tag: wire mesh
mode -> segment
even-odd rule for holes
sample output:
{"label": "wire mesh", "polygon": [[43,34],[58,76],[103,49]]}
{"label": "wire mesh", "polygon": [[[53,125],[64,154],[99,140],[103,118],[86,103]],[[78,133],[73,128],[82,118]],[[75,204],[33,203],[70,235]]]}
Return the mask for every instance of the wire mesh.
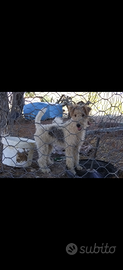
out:
{"label": "wire mesh", "polygon": [[[123,92],[72,92],[0,92],[0,99],[0,178],[69,178],[67,177],[84,178],[89,173],[93,162],[94,170],[99,172],[105,178],[109,177],[118,178],[122,177],[123,173],[123,142],[122,138],[123,134]],[[77,150],[75,143],[78,132],[82,132],[76,128],[77,122],[72,118],[69,110],[70,106],[75,106],[83,108],[83,106],[92,107],[88,117],[87,127],[84,128],[85,136],[81,137],[81,147]],[[35,120],[37,115],[43,108],[47,109],[41,120],[38,124],[40,128],[40,134],[36,135],[41,142],[37,145],[36,139],[34,135],[36,131]],[[79,160],[82,170],[78,171],[75,161],[79,153]],[[101,138],[97,149],[96,150],[96,156],[94,156],[97,138]],[[71,163],[76,174],[66,165]],[[71,120],[74,124],[72,129],[70,129]],[[67,151],[70,146],[72,150],[71,154]],[[41,163],[37,161],[40,159]]]}

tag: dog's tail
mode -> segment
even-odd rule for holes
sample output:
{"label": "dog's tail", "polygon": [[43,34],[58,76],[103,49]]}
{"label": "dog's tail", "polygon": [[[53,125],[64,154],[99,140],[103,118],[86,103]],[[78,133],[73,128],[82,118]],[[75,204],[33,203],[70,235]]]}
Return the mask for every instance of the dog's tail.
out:
{"label": "dog's tail", "polygon": [[35,119],[35,125],[37,129],[38,127],[38,126],[40,123],[42,117],[45,113],[47,109],[48,108],[44,108],[40,111],[39,111]]}

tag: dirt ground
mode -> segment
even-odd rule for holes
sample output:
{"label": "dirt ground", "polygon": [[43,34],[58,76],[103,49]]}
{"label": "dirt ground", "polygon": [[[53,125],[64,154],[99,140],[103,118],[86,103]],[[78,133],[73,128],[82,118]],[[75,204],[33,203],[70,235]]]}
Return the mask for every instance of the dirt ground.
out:
{"label": "dirt ground", "polygon": [[[37,162],[38,156],[36,148],[34,150],[32,165],[27,168],[20,168],[12,167],[2,164],[2,143],[0,143],[0,178],[6,178],[4,177],[11,178],[69,178],[68,174],[66,172],[65,157],[64,150],[61,154],[55,153],[51,155],[54,160],[54,165],[51,165],[51,174],[43,174],[40,170]],[[96,159],[109,162],[113,164],[117,169],[117,177],[123,177],[123,139],[122,141],[123,135],[123,131],[116,131],[118,132],[106,133],[100,133],[100,140],[99,147],[97,152]],[[9,135],[14,136],[32,139],[34,139],[35,127],[34,120],[28,120],[22,117],[16,120],[11,128],[9,126]],[[96,146],[97,135],[87,135],[83,149],[80,155],[80,159],[93,158],[94,150],[95,144]],[[88,129],[92,130],[95,129],[102,128],[102,122],[97,123],[93,123]],[[43,124],[47,124],[52,123],[53,119],[49,119],[51,120],[42,121]],[[115,123],[110,124],[106,123],[105,127],[112,127],[116,125]],[[88,151],[84,151],[85,147],[89,146]],[[64,119],[65,122],[68,119]]]}

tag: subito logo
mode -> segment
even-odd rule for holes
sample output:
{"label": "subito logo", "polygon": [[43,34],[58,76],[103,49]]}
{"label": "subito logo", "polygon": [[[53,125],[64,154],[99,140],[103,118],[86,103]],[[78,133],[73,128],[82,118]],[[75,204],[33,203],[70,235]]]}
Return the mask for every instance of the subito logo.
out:
{"label": "subito logo", "polygon": [[70,255],[75,255],[76,254],[78,250],[77,246],[73,243],[69,243],[66,247],[66,252]]}

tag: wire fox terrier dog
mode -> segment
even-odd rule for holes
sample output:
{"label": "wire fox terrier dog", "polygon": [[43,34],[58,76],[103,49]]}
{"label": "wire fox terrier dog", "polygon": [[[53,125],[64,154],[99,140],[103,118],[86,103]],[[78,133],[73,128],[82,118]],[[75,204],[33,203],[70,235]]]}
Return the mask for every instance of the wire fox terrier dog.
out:
{"label": "wire fox terrier dog", "polygon": [[40,121],[42,117],[46,111],[46,108],[41,110],[37,115],[35,119],[36,132],[35,132],[34,136],[36,143],[37,148],[39,157],[38,162],[40,168],[43,173],[47,173],[51,172],[47,165],[53,164],[53,161],[51,161],[50,156],[51,155],[54,144],[60,145],[60,146],[65,148],[66,159],[66,163],[67,169],[68,169],[75,175],[76,173],[75,168],[78,170],[82,170],[82,168],[79,164],[79,151],[84,141],[85,137],[86,129],[88,125],[88,121],[89,113],[91,109],[89,106],[85,105],[71,105],[67,107],[70,114],[71,119],[64,123],[59,122],[59,121],[55,123],[44,125],[41,124]]}

